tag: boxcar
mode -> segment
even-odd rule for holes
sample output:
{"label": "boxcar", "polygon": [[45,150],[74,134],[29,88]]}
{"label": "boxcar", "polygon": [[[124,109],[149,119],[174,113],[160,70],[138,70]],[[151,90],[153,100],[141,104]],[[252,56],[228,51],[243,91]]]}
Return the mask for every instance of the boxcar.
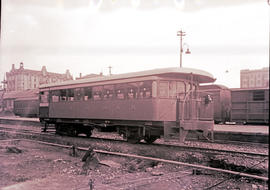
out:
{"label": "boxcar", "polygon": [[213,100],[214,106],[214,119],[215,123],[223,123],[227,121],[231,121],[230,114],[231,116],[231,92],[229,88],[223,85],[213,84],[209,85],[203,85],[199,86],[199,90],[210,94]]}
{"label": "boxcar", "polygon": [[165,139],[169,139],[173,134],[178,133],[180,141],[184,141],[189,130],[201,130],[205,136],[213,131],[213,105],[209,96],[198,93],[198,84],[214,82],[215,80],[211,74],[202,70],[183,68],[165,68],[125,74],[107,76],[63,82],[58,84],[44,85],[40,87],[40,100],[39,113],[40,121],[46,124],[55,124],[57,133],[65,133],[76,136],[80,133],[84,133],[89,137],[93,128],[98,127],[115,128],[123,137],[132,142],[137,142],[142,139],[150,143],[154,141],[163,134]]}
{"label": "boxcar", "polygon": [[34,97],[32,97],[18,98],[14,100],[14,114],[18,116],[27,117],[38,117],[39,109],[39,103],[38,96]]}
{"label": "boxcar", "polygon": [[243,123],[269,124],[269,88],[249,88],[247,89],[243,88],[239,88],[235,89],[231,89],[232,108],[231,111],[231,120],[236,122]]}

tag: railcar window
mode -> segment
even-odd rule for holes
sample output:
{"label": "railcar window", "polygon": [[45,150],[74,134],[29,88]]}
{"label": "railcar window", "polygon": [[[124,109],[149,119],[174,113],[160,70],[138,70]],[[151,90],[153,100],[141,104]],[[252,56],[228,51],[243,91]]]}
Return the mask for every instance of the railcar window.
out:
{"label": "railcar window", "polygon": [[74,101],[74,89],[68,89],[67,92],[67,101]]}
{"label": "railcar window", "polygon": [[74,91],[74,100],[78,101],[83,100],[83,95],[84,97],[83,92],[83,88],[75,88]]}
{"label": "railcar window", "polygon": [[128,99],[136,99],[137,93],[137,89],[135,88],[128,88],[128,94],[127,95]]}
{"label": "railcar window", "polygon": [[84,89],[83,87],[84,95],[84,100],[90,100],[92,97],[92,88],[90,87],[85,87]]}
{"label": "railcar window", "polygon": [[101,100],[102,98],[102,94],[103,86],[97,86],[93,87],[93,99],[96,100]]}
{"label": "railcar window", "polygon": [[152,96],[152,81],[144,81],[146,82],[142,82],[140,83],[139,92],[139,98],[151,98]]}
{"label": "railcar window", "polygon": [[253,91],[253,101],[264,101],[265,99],[265,95],[264,91],[260,90],[262,91]]}
{"label": "railcar window", "polygon": [[176,81],[170,81],[169,84],[169,97],[172,98],[176,98],[176,97],[177,93],[176,95],[177,91]]}
{"label": "railcar window", "polygon": [[161,81],[159,84],[159,96],[162,98],[168,98],[169,94],[169,82],[167,81]]}
{"label": "railcar window", "polygon": [[177,82],[177,95],[178,95],[180,99],[184,99],[185,95],[185,83],[183,82]]}
{"label": "railcar window", "polygon": [[59,90],[55,91],[51,91],[51,98],[52,102],[59,102],[60,92]]}
{"label": "railcar window", "polygon": [[64,90],[60,90],[60,101],[66,101],[67,99],[67,93],[65,88]]}
{"label": "railcar window", "polygon": [[106,100],[113,99],[114,95],[114,86],[112,85],[105,85],[103,88],[103,99]]}
{"label": "railcar window", "polygon": [[[186,84],[184,82],[176,81],[160,81],[159,84],[159,97],[164,98],[176,98],[177,96],[181,99],[183,99],[185,96],[186,88]],[[189,90],[190,88],[190,84],[188,84],[189,86]]]}
{"label": "railcar window", "polygon": [[130,99],[136,99],[137,98],[138,90],[138,84],[136,83],[130,83],[128,84],[127,93],[127,98]]}
{"label": "railcar window", "polygon": [[48,103],[49,98],[48,100],[49,94],[49,92],[47,91],[43,92],[41,92],[40,95],[40,102],[43,103]]}
{"label": "railcar window", "polygon": [[115,91],[116,99],[125,99],[126,97],[126,91],[127,85],[125,84],[118,84],[116,85],[115,86]]}

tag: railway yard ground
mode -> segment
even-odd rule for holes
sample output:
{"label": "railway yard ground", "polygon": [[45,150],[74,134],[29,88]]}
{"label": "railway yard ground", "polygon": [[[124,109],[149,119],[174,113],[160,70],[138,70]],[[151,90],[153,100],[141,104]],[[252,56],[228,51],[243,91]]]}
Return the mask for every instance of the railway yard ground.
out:
{"label": "railway yard ground", "polygon": [[[109,189],[146,189],[176,190],[183,189],[268,189],[268,180],[264,180],[268,177],[268,142],[263,144],[257,143],[246,143],[242,144],[234,143],[215,143],[196,141],[189,141],[181,147],[174,146],[164,145],[162,139],[153,145],[139,144],[131,144],[121,141],[111,141],[102,139],[109,135],[111,139],[121,140],[116,134],[95,132],[93,136],[101,139],[81,137],[76,138],[56,135],[52,133],[40,133],[40,127],[32,125],[5,124],[0,123],[0,189],[6,190],[51,189],[94,189],[106,190]],[[207,169],[208,167],[237,172],[240,174],[248,174],[252,177],[246,177]],[[255,130],[256,134],[268,135],[268,126],[254,126],[261,131]],[[82,161],[89,147],[94,149],[86,161]],[[224,152],[218,152],[202,150],[197,148],[208,148],[212,149],[214,148],[220,151],[224,150]],[[204,167],[193,167],[180,163],[184,163],[203,166]],[[133,155],[139,155],[152,159],[142,159]],[[245,152],[245,154],[240,153],[226,152],[227,151],[238,151]],[[171,160],[181,164],[165,162],[166,160]],[[117,153],[126,154],[126,156],[118,156]],[[116,153],[115,155],[106,153],[106,151]],[[251,128],[246,132],[253,133]],[[71,149],[73,144],[76,149]],[[175,146],[174,142],[170,144]]]}

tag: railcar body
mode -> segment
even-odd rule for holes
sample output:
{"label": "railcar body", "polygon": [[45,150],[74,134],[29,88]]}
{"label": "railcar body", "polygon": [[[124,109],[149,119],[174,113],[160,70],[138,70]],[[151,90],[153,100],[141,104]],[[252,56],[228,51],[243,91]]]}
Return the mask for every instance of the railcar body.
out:
{"label": "railcar body", "polygon": [[[28,112],[30,115],[35,114],[37,118],[38,115],[39,105],[38,99],[39,95],[39,91],[38,89],[34,89],[32,90],[28,90],[22,91],[16,92],[18,91],[6,92],[4,93],[3,98],[3,104],[4,104],[3,108],[5,111],[9,111],[15,114],[15,115],[28,116]],[[35,103],[31,102],[34,101]]]}
{"label": "railcar body", "polygon": [[14,100],[14,114],[18,116],[25,117],[38,117],[39,113],[39,103],[38,96],[34,97],[20,98],[18,98]]}
{"label": "railcar body", "polygon": [[242,88],[238,88],[236,89],[231,89],[232,108],[231,111],[231,120],[235,122],[242,123],[268,124],[269,124],[269,88],[247,88],[249,89]]}
{"label": "railcar body", "polygon": [[187,134],[188,130],[202,130],[206,134],[213,129],[213,107],[207,96],[202,97],[198,92],[198,87],[200,83],[207,83],[215,81],[212,75],[206,72],[200,70],[184,68],[166,68],[132,73],[85,79],[73,81],[68,81],[52,85],[45,85],[40,87],[40,104],[39,113],[40,121],[46,124],[55,123],[57,133],[66,132],[72,135],[76,135],[79,133],[84,133],[90,137],[93,127],[99,127],[116,128],[118,132],[130,141],[135,142],[144,139],[148,142],[152,142],[164,134],[164,138],[170,138],[172,134],[178,133],[180,141],[184,141]]}
{"label": "railcar body", "polygon": [[231,92],[229,88],[223,85],[213,84],[209,85],[205,85],[199,86],[199,90],[210,94],[213,100],[214,106],[214,119],[215,123],[223,123],[229,121],[231,121]]}

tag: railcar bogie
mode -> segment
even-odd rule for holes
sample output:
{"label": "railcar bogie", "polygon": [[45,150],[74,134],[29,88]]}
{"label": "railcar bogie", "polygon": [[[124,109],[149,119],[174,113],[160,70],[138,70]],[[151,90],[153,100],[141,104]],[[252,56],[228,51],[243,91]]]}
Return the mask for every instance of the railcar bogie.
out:
{"label": "railcar bogie", "polygon": [[81,125],[82,124],[76,124],[60,123],[55,123],[56,134],[72,136],[78,136],[80,134],[84,134],[88,137],[90,137],[92,134],[93,127]]}

